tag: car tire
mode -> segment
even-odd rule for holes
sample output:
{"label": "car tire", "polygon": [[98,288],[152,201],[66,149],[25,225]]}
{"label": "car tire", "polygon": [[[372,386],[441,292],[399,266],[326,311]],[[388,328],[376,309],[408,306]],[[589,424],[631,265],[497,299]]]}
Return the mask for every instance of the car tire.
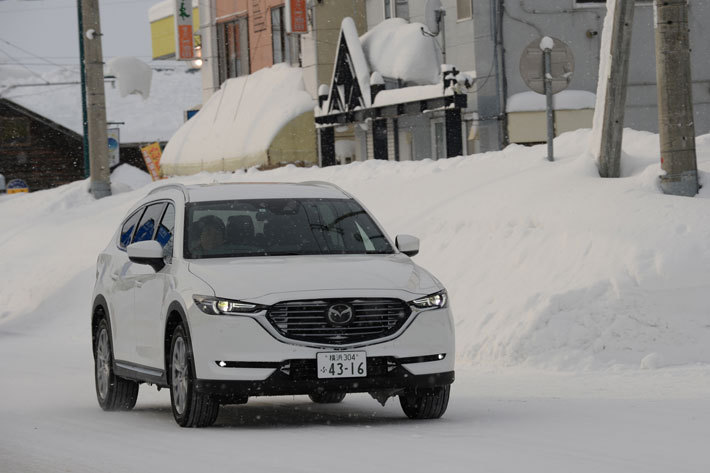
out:
{"label": "car tire", "polygon": [[95,367],[94,371],[97,400],[101,408],[106,411],[125,410],[130,410],[135,406],[139,388],[139,383],[131,380],[125,379],[115,375],[113,367],[113,354],[110,333],[106,319],[102,318],[98,324],[94,336],[94,353]]}
{"label": "car tire", "polygon": [[309,394],[309,398],[315,403],[322,404],[331,404],[340,403],[345,397],[347,393],[339,392],[333,392],[323,391]]}
{"label": "car tire", "polygon": [[204,427],[211,426],[217,418],[219,410],[219,402],[211,396],[196,391],[194,382],[195,378],[192,350],[189,339],[182,325],[178,325],[172,335],[169,369],[169,380],[172,410],[176,422],[182,427]]}
{"label": "car tire", "polygon": [[399,396],[402,409],[407,416],[412,419],[436,419],[441,417],[446,411],[448,404],[450,392],[450,385],[408,391]]}

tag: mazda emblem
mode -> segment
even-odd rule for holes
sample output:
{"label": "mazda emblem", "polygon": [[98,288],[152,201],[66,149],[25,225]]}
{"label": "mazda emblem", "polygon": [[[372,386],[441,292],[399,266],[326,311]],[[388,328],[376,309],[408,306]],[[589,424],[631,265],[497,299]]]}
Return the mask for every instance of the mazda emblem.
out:
{"label": "mazda emblem", "polygon": [[330,307],[327,312],[327,318],[330,323],[337,326],[342,326],[346,325],[352,321],[354,314],[353,309],[350,305],[342,303],[338,303],[340,304],[335,304]]}

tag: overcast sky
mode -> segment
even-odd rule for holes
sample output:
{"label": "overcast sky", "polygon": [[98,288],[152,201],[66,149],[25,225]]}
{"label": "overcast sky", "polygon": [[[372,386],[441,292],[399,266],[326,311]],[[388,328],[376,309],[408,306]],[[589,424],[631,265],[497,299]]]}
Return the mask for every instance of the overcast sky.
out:
{"label": "overcast sky", "polygon": [[[15,63],[19,62],[32,66],[45,63],[34,55],[62,65],[77,64],[79,55],[77,20],[77,0],[0,0],[0,63]],[[151,60],[151,45],[148,9],[160,0],[99,0],[103,34],[102,45],[105,59],[120,56],[134,56],[146,61]],[[27,51],[23,51],[12,46],[8,42]]]}

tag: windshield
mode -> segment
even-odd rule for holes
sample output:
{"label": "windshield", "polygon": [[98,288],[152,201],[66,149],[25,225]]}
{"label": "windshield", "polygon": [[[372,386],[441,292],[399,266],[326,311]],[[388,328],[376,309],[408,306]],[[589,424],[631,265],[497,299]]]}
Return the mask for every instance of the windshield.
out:
{"label": "windshield", "polygon": [[250,200],[218,201],[190,203],[186,208],[184,256],[189,259],[227,257],[330,254],[371,254],[394,253],[392,247],[372,219],[358,203],[351,199],[258,199]]}

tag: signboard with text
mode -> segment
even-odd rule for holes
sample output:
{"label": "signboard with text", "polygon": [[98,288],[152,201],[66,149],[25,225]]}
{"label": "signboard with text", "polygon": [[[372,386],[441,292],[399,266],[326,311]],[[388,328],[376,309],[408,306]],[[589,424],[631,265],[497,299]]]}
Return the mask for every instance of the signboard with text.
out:
{"label": "signboard with text", "polygon": [[144,161],[153,181],[160,180],[160,161],[162,154],[159,142],[155,142],[147,146],[141,147],[141,151]]}
{"label": "signboard with text", "polygon": [[192,0],[175,0],[176,46],[176,59],[181,60],[190,60],[194,59],[193,28],[193,19],[192,15],[193,11],[192,4]]}
{"label": "signboard with text", "polygon": [[286,0],[285,4],[286,20],[286,29],[287,33],[304,34],[308,33],[307,11],[306,0]]}

